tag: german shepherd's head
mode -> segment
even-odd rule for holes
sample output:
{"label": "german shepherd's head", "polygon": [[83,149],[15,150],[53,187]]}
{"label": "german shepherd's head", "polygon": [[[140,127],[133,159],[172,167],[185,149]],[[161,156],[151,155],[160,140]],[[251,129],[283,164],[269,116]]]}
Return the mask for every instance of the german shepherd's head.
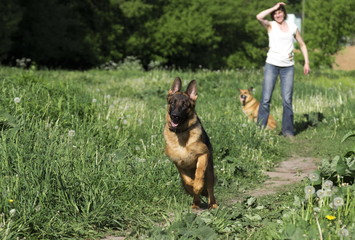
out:
{"label": "german shepherd's head", "polygon": [[240,89],[240,101],[242,104],[244,106],[254,98],[252,95],[253,89],[251,86],[249,89]]}
{"label": "german shepherd's head", "polygon": [[181,92],[181,80],[178,76],[174,81],[171,88],[168,92],[167,102],[168,102],[167,122],[171,131],[182,131],[190,126],[190,120],[195,122],[197,117],[195,111],[195,105],[197,98],[197,85],[195,80],[193,80],[189,83],[187,88],[185,92]]}

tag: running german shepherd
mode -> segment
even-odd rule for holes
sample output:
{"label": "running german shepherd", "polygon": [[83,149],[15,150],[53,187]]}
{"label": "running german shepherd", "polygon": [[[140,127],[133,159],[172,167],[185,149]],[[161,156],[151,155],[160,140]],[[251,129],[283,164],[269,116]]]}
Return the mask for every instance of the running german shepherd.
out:
{"label": "running german shepherd", "polygon": [[192,208],[196,209],[201,207],[200,194],[208,198],[209,208],[217,208],[217,204],[215,199],[214,192],[215,177],[214,172],[212,152],[212,146],[208,137],[195,111],[195,107],[197,96],[196,81],[192,80],[189,84],[185,92],[181,92],[181,80],[178,76],[174,81],[172,86],[168,93],[167,100],[168,104],[166,116],[166,122],[164,130],[165,146],[165,153],[176,166],[180,174],[183,186],[187,193],[193,196]]}
{"label": "running german shepherd", "polygon": [[[255,122],[257,122],[258,113],[260,104],[253,96],[252,93],[253,88],[248,88],[250,89],[240,89],[240,103],[241,101],[243,111],[247,117],[251,120]],[[270,114],[268,120],[267,124],[267,128],[272,130],[276,128],[276,122],[273,116],[271,115]]]}

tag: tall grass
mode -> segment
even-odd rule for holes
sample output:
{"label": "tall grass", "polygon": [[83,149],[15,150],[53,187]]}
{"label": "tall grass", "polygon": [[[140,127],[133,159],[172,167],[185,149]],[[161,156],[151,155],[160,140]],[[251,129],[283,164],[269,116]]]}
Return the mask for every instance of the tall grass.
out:
{"label": "tall grass", "polygon": [[[180,76],[185,86],[192,78],[198,81],[198,98],[197,111],[214,147],[215,166],[218,179],[216,194],[222,209],[208,214],[204,219],[216,219],[222,223],[218,226],[205,225],[218,236],[234,234],[232,230],[228,232],[223,224],[223,202],[227,201],[224,196],[235,195],[258,184],[264,178],[263,171],[272,168],[285,154],[280,147],[283,140],[274,132],[260,130],[241,113],[237,88],[256,87],[256,97],[260,96],[262,72],[257,70],[233,71],[206,71],[190,72],[155,70],[148,72],[139,70],[103,71],[95,70],[83,72],[22,70],[10,68],[0,68],[0,188],[1,192],[0,211],[0,236],[4,239],[77,239],[98,236],[109,228],[134,237],[152,234],[151,230],[161,226],[169,227],[173,220],[184,222],[191,198],[183,193],[176,169],[163,153],[164,145],[162,134],[165,118],[166,94],[175,76]],[[297,121],[303,121],[303,114],[313,112],[323,112],[327,119],[321,123],[334,132],[354,126],[353,106],[354,98],[351,76],[331,72],[314,77],[297,79],[295,97],[295,112]],[[277,88],[272,106],[280,123],[281,102]],[[338,76],[338,82],[324,87],[318,82],[329,78],[328,74]],[[239,232],[245,228],[238,226]]]}

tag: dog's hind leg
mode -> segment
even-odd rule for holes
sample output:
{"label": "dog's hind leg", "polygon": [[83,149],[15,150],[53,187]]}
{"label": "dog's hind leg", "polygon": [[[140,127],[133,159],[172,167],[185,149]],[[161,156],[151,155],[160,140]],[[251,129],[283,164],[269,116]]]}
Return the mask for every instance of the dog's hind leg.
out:
{"label": "dog's hind leg", "polygon": [[215,178],[214,174],[213,169],[208,169],[206,172],[206,187],[208,194],[208,204],[210,209],[214,209],[218,207],[214,194],[214,186]]}
{"label": "dog's hind leg", "polygon": [[207,189],[208,193],[208,199],[209,209],[214,209],[218,207],[214,194],[213,185],[211,188],[209,185]]}
{"label": "dog's hind leg", "polygon": [[195,195],[194,193],[193,198],[193,202],[191,208],[194,209],[199,209],[201,204],[201,201],[199,195]]}

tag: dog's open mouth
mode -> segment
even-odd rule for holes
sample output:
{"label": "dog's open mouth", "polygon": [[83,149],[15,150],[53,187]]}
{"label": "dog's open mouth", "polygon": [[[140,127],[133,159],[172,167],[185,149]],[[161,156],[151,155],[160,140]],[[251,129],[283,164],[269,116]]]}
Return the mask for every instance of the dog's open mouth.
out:
{"label": "dog's open mouth", "polygon": [[240,95],[240,100],[244,105],[247,97],[248,96],[243,95]]}
{"label": "dog's open mouth", "polygon": [[170,126],[173,128],[177,128],[179,125],[179,123],[176,123],[172,121],[170,121]]}
{"label": "dog's open mouth", "polygon": [[172,115],[170,115],[170,122],[169,124],[171,129],[175,129],[179,127],[184,121],[184,119],[180,117]]}

